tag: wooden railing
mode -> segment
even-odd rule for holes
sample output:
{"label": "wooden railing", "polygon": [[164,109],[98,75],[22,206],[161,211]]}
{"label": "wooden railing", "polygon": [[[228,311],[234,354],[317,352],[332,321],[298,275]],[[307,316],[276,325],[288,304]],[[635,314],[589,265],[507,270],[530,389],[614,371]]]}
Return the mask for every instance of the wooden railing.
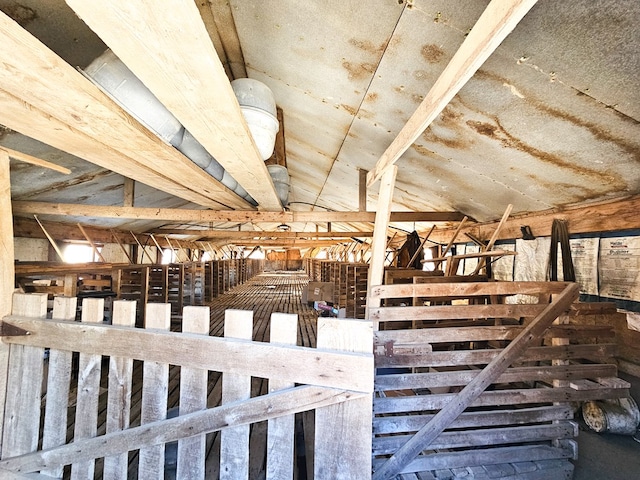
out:
{"label": "wooden railing", "polygon": [[[209,336],[209,307],[185,307],[181,333],[170,332],[170,304],[147,304],[145,329],[135,327],[136,302],[114,301],[112,325],[103,324],[103,299],[87,298],[82,305],[82,322],[75,322],[76,298],[56,297],[52,320],[46,319],[46,295],[15,294],[12,315],[3,319],[3,341],[10,344],[8,378],[5,394],[5,417],[2,435],[0,477],[38,472],[57,478],[67,475],[73,478],[162,478],[165,467],[165,444],[177,442],[176,478],[248,479],[250,425],[266,421],[266,479],[294,478],[294,413],[315,410],[315,434],[312,446],[314,479],[346,479],[369,478],[371,470],[371,435],[373,378],[372,331],[369,321],[319,318],[317,348],[296,347],[297,315],[272,314],[270,343],[251,341],[253,325],[252,311],[228,310],[225,317],[225,338]],[[219,405],[208,405],[207,389],[212,373],[222,374],[222,397]],[[270,388],[265,395],[251,396],[251,377],[267,378]],[[179,368],[179,404],[168,404],[169,390],[175,387],[168,371]],[[219,432],[219,454],[211,446],[211,432]],[[176,418],[165,418],[171,406],[180,410]]]}

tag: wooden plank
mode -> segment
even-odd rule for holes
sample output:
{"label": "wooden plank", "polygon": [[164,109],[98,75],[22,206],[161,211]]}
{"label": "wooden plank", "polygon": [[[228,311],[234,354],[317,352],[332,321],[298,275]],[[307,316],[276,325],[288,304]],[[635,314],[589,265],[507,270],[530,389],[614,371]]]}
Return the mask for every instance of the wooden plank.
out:
{"label": "wooden plank", "polygon": [[[133,362],[132,358],[111,356],[109,360],[108,389],[108,396],[106,426],[106,432],[110,433],[123,430],[129,427],[131,398]],[[136,320],[136,302],[121,300],[113,302],[112,324],[128,327],[134,327]],[[104,467],[103,478],[115,480],[126,478],[128,467],[128,454],[124,452],[116,456],[105,456],[104,461]]]}
{"label": "wooden plank", "polygon": [[[492,361],[501,353],[501,349],[480,349],[476,350],[439,351],[418,355],[401,352],[392,356],[381,354],[376,354],[375,361],[377,368],[386,367],[435,367],[469,365],[484,365]],[[581,358],[592,359],[607,359],[613,357],[617,350],[617,344],[596,344],[594,345],[576,345],[541,347],[531,347],[521,356],[520,361],[546,361],[552,358],[561,359]]]}
{"label": "wooden plank", "polygon": [[[369,270],[367,280],[367,305],[365,314],[365,318],[370,319],[369,311],[373,308],[379,307],[380,303],[378,299],[373,297],[372,292],[375,287],[383,284],[384,276],[384,265],[386,257],[387,241],[387,230],[390,222],[391,208],[397,173],[397,168],[392,168],[384,177],[381,183],[379,193],[376,211],[376,218],[374,228],[374,236],[372,242],[372,251]],[[374,330],[378,330],[377,323],[374,326]]]}
{"label": "wooden plank", "polygon": [[34,165],[53,170],[66,175],[70,174],[71,170],[69,169],[27,154],[2,146],[0,149],[1,150],[7,153],[10,158]]}
{"label": "wooden plank", "polygon": [[[167,414],[167,399],[169,368],[168,362],[157,362],[146,360],[143,366],[142,404],[141,415],[141,426],[165,419]],[[160,480],[164,478],[165,450],[164,444],[158,442],[152,445],[140,446],[138,473],[140,478]],[[166,303],[146,304],[146,323],[145,328],[149,329],[169,331],[171,323],[171,305]]]}
{"label": "wooden plank", "polygon": [[[367,392],[373,392],[373,378],[362,376],[359,372],[373,371],[373,357],[369,354],[346,353],[293,346],[275,345],[238,339],[227,339],[208,337],[186,333],[163,332],[138,329],[133,332],[129,329],[116,326],[100,326],[80,325],[74,322],[40,321],[22,317],[8,316],[6,322],[32,332],[29,336],[5,338],[6,342],[87,352],[103,355],[130,356],[138,360],[159,362],[218,371],[222,371],[265,378],[277,377],[298,383],[309,384]],[[238,358],[252,359],[245,362],[237,362]],[[199,351],[199,356],[192,355],[191,351]],[[158,349],[157,345],[163,345],[163,349]],[[299,365],[306,365],[300,370]]]}
{"label": "wooden plank", "polygon": [[[97,433],[97,422],[102,356],[98,354],[86,353],[81,352],[79,356],[78,378],[74,438],[74,442],[87,438],[94,438]],[[104,312],[104,298],[87,298],[83,300],[82,323],[102,323]],[[77,480],[93,478],[95,463],[92,459],[88,461],[74,461],[71,468],[71,480]],[[75,350],[72,348],[67,348],[63,350]]]}
{"label": "wooden plank", "polygon": [[[72,353],[67,351],[51,349],[49,353],[46,399],[42,446],[42,450],[66,444],[67,422],[67,410],[69,399],[70,382],[72,365]],[[64,297],[54,296],[52,318],[58,320],[74,320],[76,316],[77,297]],[[64,469],[60,466],[41,472],[60,479]]]}
{"label": "wooden plank", "polygon": [[390,168],[437,117],[447,105],[526,14],[537,0],[494,0],[487,7],[471,30],[458,50],[416,110],[378,161],[375,167],[368,175],[368,186],[372,185]]}
{"label": "wooden plank", "polygon": [[[564,405],[512,409],[470,412],[464,412],[451,425],[451,429],[471,428],[505,425],[517,425],[548,422],[555,420],[572,420],[574,415],[571,407]],[[433,418],[434,414],[414,415],[402,415],[380,416],[373,419],[373,435],[413,432],[418,430]]]}
{"label": "wooden plank", "polygon": [[[0,46],[0,55],[7,60],[7,68],[0,71],[0,109],[3,113],[3,124],[26,135],[113,171],[189,201],[213,208],[251,208],[250,204],[230,191],[171,146],[165,143],[128,115],[72,66],[65,62],[3,12],[0,16],[0,32],[4,40]],[[65,95],[52,99],[50,91],[64,91]]]}
{"label": "wooden plank", "polygon": [[[220,61],[195,3],[189,0],[180,0],[154,5],[143,2],[132,2],[125,0],[110,0],[91,6],[82,1],[68,0],[68,4],[170,111],[201,144],[258,203],[263,210],[281,211],[282,207],[271,178],[254,142],[228,78]],[[142,24],[146,25],[142,31],[138,26]],[[210,108],[199,108],[206,104]]]}
{"label": "wooden plank", "polygon": [[[291,211],[279,212],[260,211],[175,209],[169,208],[105,206],[23,201],[16,201],[12,203],[14,213],[25,214],[39,214],[69,216],[80,216],[123,219],[158,220],[190,222],[232,222],[245,223],[276,222],[280,223],[331,222],[357,223],[362,222],[373,223],[376,217],[376,212],[360,212],[348,211],[330,212],[322,211],[300,212]],[[390,222],[440,222],[457,221],[462,218],[462,214],[455,212],[391,212]]]}
{"label": "wooden plank", "polygon": [[[5,413],[2,447],[2,457],[18,455],[37,450],[39,437],[41,390],[43,374],[44,349],[40,347],[11,345],[8,365],[7,394],[4,407]],[[45,319],[47,308],[47,294],[28,294],[14,293],[13,298],[12,313],[37,318]]]}
{"label": "wooden plank", "polygon": [[299,238],[310,239],[363,237],[361,238],[373,237],[373,231],[346,231],[316,232],[282,231],[274,231],[252,230],[235,231],[203,229],[159,229],[153,230],[153,233],[172,235],[189,235],[201,237],[199,241],[216,238],[229,239],[240,239],[279,238]]}
{"label": "wooden plank", "polygon": [[396,284],[375,287],[372,292],[373,297],[382,299],[389,298],[416,297],[465,297],[499,295],[512,295],[521,294],[536,295],[541,293],[554,294],[561,293],[568,284],[564,282],[482,282],[460,283],[448,283],[442,282],[440,283]]}
{"label": "wooden plank", "polygon": [[[317,409],[315,419],[314,478],[322,479],[326,478],[347,480],[361,477],[371,471],[371,427],[372,421],[371,396],[366,396],[358,399],[331,406]],[[372,326],[370,322],[348,319],[336,319],[325,317],[318,317],[318,348],[328,348],[356,352],[371,352]],[[357,373],[365,377],[373,375],[373,370],[362,370]]]}
{"label": "wooden plank", "polygon": [[[231,479],[235,480],[248,479],[249,469],[249,424],[226,429],[221,432],[220,460],[220,479]],[[222,404],[246,400],[251,397],[251,376],[247,375],[225,372],[222,379]],[[245,310],[225,310],[224,338],[238,338],[251,339],[253,332],[253,312]]]}
{"label": "wooden plank", "polygon": [[394,453],[384,465],[373,474],[373,480],[380,480],[389,478],[400,472],[405,465],[410,462],[425,448],[480,395],[492,383],[544,332],[559,315],[568,309],[570,305],[579,296],[579,286],[575,284],[569,284],[562,293],[557,296],[551,304],[526,327],[524,331],[503,350],[492,362],[457,395],[456,400],[442,408],[427,425],[420,430],[415,436]]}
{"label": "wooden plank", "polygon": [[84,462],[107,455],[114,455],[144,446],[175,441],[183,437],[214,432],[231,426],[246,425],[285,415],[346,401],[368,395],[357,392],[313,386],[301,386],[264,395],[246,401],[234,402],[214,408],[171,419],[163,420],[98,437],[85,439],[44,452],[40,451],[25,455],[0,460],[0,469],[25,472],[39,471],[53,464],[67,464],[73,462]]}
{"label": "wooden plank", "polygon": [[[12,299],[15,288],[14,247],[14,234],[12,216],[10,170],[10,163],[8,155],[0,150],[0,211],[4,212],[0,217],[0,320],[11,312]],[[9,354],[10,346],[0,341],[0,405],[4,407],[6,400],[7,384],[8,376]],[[0,453],[2,449],[3,437],[2,433],[4,422],[5,409],[1,407],[0,412]]]}
{"label": "wooden plank", "polygon": [[[183,367],[180,372],[180,416],[197,411],[201,411],[207,409],[207,379],[208,371],[204,369],[198,369]],[[178,449],[177,478],[186,478],[196,480],[205,478],[205,434],[182,439],[178,443]],[[210,326],[210,311],[209,307],[186,306],[183,311],[182,331],[204,335],[208,335]]]}
{"label": "wooden plank", "polygon": [[455,305],[433,306],[401,307],[386,307],[374,308],[370,310],[370,319],[379,322],[385,322],[415,320],[426,320],[469,319],[492,318],[508,318],[519,319],[525,317],[534,317],[544,310],[546,304],[491,304],[487,305]]}
{"label": "wooden plank", "polygon": [[[267,429],[267,456],[266,479],[271,480],[286,478],[294,478],[294,441],[295,415],[277,418],[269,421]],[[295,345],[297,340],[298,314],[272,313],[270,323],[270,342]],[[294,387],[293,383],[281,380],[273,377],[269,382],[269,392]]]}

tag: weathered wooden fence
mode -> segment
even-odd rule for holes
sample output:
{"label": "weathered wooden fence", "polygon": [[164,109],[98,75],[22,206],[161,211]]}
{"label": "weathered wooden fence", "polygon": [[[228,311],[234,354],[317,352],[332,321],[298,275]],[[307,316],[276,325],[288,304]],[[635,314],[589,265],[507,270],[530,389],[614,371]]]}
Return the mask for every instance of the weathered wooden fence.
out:
{"label": "weathered wooden fence", "polygon": [[[165,478],[165,445],[177,442],[176,478],[205,479],[205,469],[214,457],[216,476],[222,479],[248,479],[250,424],[267,421],[265,478],[270,479],[294,478],[294,413],[315,410],[315,435],[313,445],[314,479],[347,479],[370,478],[373,375],[372,330],[369,321],[319,318],[317,348],[296,347],[297,315],[272,314],[270,343],[251,341],[253,322],[251,311],[227,310],[225,318],[225,338],[209,336],[209,307],[185,307],[181,334],[169,331],[171,311],[170,304],[147,304],[145,329],[135,327],[136,304],[129,301],[114,301],[112,326],[103,323],[103,299],[85,298],[82,307],[82,322],[71,321],[76,315],[76,298],[56,297],[52,319],[46,319],[46,294],[15,294],[12,314],[3,321],[2,340],[10,344],[8,382],[3,394],[5,413],[0,464],[0,478],[19,475],[80,478]],[[219,405],[207,405],[207,382],[212,372],[222,372],[222,399]],[[168,405],[169,370],[179,368],[179,405]],[[269,382],[269,393],[251,398],[251,377],[266,378]],[[135,390],[134,369],[142,370],[141,401],[131,401]],[[211,448],[208,433],[220,431],[218,452]],[[167,418],[168,407],[179,407],[179,416]],[[106,412],[98,407],[106,396]]]}

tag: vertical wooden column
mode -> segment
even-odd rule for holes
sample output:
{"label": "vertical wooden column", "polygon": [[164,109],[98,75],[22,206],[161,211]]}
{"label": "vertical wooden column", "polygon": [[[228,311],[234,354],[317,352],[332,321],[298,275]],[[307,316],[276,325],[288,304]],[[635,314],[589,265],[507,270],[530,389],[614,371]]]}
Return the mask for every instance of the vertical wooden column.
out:
{"label": "vertical wooden column", "polygon": [[[268,421],[267,438],[267,461],[266,476],[267,480],[294,478],[294,440],[295,414],[272,419]],[[295,345],[297,341],[297,332],[298,318],[297,314],[272,313],[270,324],[270,342],[275,343]],[[294,387],[294,383],[275,378],[269,380],[269,393],[279,390]]]}
{"label": "vertical wooden column", "polygon": [[[133,363],[132,358],[110,356],[109,365],[108,394],[106,425],[106,434],[123,430],[129,427],[129,420],[131,404],[131,398]],[[119,326],[134,327],[136,319],[136,301],[121,300],[113,302],[113,312],[112,323]],[[104,458],[104,480],[117,480],[127,477],[128,467],[128,452]]]}
{"label": "vertical wooden column", "polygon": [[[142,407],[141,412],[141,425],[165,419],[167,414],[167,400],[169,369],[169,364],[145,361],[143,367]],[[165,448],[163,444],[140,448],[139,458],[139,478],[160,480],[164,478]],[[145,327],[167,331],[170,329],[171,315],[171,304],[146,304],[146,322]]]}
{"label": "vertical wooden column", "polygon": [[[365,396],[329,406],[316,409],[314,467],[314,478],[344,480],[367,477],[371,469],[372,435],[372,396]],[[371,321],[364,321],[318,317],[317,348],[363,353],[371,353],[373,333]],[[351,372],[360,378],[367,376],[374,377],[373,369],[368,372]]]}
{"label": "vertical wooden column", "polygon": [[[10,187],[10,164],[9,157],[6,151],[0,149],[0,212],[3,212],[0,216],[0,319],[11,313],[13,292],[15,283],[13,223]],[[2,434],[4,422],[4,407],[6,398],[7,378],[9,355],[9,346],[0,341],[0,452],[2,448]]]}
{"label": "vertical wooden column", "polygon": [[[250,429],[248,424],[224,429],[221,432],[220,467],[220,480],[240,480],[249,478],[249,437]],[[224,334],[225,338],[231,338],[252,339],[253,329],[253,312],[241,310],[226,310],[225,315]],[[251,376],[223,372],[222,379],[222,404],[230,403],[236,401],[249,399],[251,395]]]}
{"label": "vertical wooden column", "polygon": [[[3,406],[5,411],[5,421],[3,434],[2,457],[11,457],[35,451],[38,445],[42,380],[43,376],[44,348],[18,345],[11,345],[10,352],[8,370],[6,402]],[[13,301],[12,314],[17,315],[44,319],[46,315],[47,303],[47,293],[41,294],[14,294]]]}
{"label": "vertical wooden column", "polygon": [[[180,399],[179,406],[181,415],[207,409],[207,383],[208,371],[204,369],[182,367],[180,373]],[[178,458],[176,478],[181,478],[197,480],[205,478],[206,434],[180,439],[178,443]],[[183,316],[182,331],[186,333],[193,333],[208,336],[210,328],[210,307],[202,307],[188,306],[184,307]]]}
{"label": "vertical wooden column", "polygon": [[[372,300],[370,294],[372,287],[382,285],[384,273],[384,263],[386,254],[387,238],[387,231],[390,220],[391,208],[397,173],[397,167],[394,165],[386,170],[382,177],[377,205],[373,239],[372,241],[371,258],[369,269],[367,291],[367,312],[365,318],[369,319],[369,310],[380,306],[380,300]],[[377,323],[373,328],[377,331]]]}

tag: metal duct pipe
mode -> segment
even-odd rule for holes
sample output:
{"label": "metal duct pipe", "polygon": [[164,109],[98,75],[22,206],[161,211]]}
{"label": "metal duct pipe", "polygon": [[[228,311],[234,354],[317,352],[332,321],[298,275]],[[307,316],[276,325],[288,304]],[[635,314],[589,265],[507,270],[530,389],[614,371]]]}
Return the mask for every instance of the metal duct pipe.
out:
{"label": "metal duct pipe", "polygon": [[93,82],[122,107],[150,130],[177,149],[201,168],[232,191],[255,206],[257,203],[237,182],[204,148],[110,49],[108,49],[96,59],[82,72]]}

